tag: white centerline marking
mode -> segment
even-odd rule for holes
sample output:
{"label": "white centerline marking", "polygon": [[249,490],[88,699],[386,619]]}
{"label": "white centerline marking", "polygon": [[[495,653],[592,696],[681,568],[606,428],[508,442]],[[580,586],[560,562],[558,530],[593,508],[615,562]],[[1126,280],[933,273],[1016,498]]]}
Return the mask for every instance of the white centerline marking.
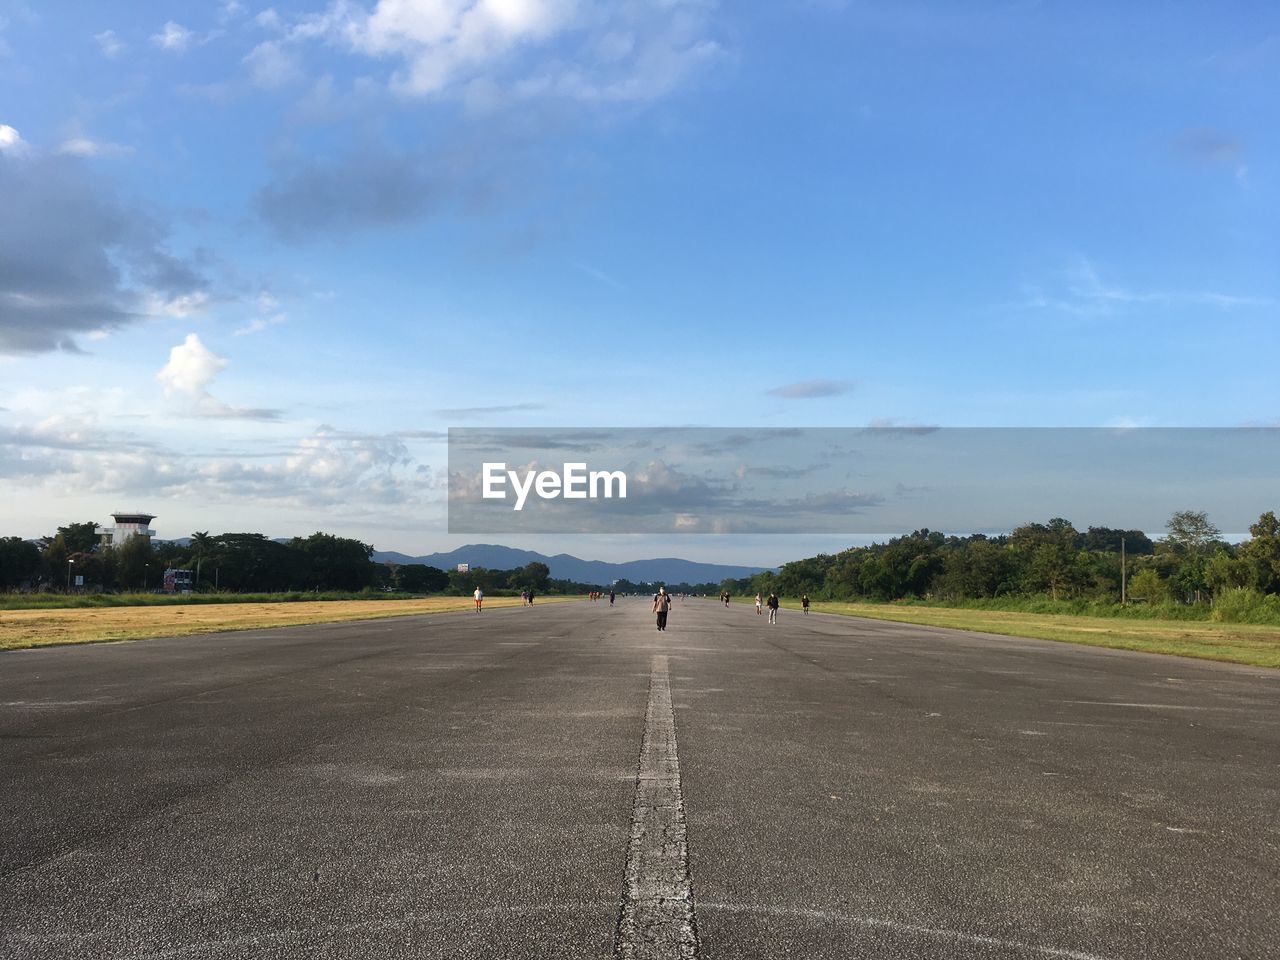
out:
{"label": "white centerline marking", "polygon": [[671,697],[667,655],[653,655],[651,663],[650,690],[638,770],[624,891],[615,944],[616,956],[625,960],[696,959],[698,948],[691,880],[688,867],[686,826],[679,772],[674,714]]}

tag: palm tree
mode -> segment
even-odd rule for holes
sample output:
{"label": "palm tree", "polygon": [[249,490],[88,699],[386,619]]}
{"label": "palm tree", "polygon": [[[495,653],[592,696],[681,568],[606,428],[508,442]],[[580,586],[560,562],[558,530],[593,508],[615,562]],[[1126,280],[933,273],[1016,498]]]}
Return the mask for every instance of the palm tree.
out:
{"label": "palm tree", "polygon": [[191,534],[191,544],[196,562],[196,587],[199,588],[200,578],[200,567],[204,556],[208,554],[213,544],[213,540],[208,531],[198,532]]}

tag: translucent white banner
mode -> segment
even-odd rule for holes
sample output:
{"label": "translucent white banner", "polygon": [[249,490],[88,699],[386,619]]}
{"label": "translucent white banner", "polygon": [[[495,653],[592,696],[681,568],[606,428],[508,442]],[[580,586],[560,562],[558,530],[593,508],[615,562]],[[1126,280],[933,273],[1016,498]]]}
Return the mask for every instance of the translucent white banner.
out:
{"label": "translucent white banner", "polygon": [[1206,510],[1223,531],[1243,533],[1262,511],[1280,508],[1280,428],[1067,429],[1063,428],[923,428],[626,428],[536,429],[454,428],[449,431],[449,532],[454,533],[677,533],[894,534],[923,527],[950,532],[1003,532],[1027,522],[1062,516],[1077,524],[1160,530],[1173,510]]}

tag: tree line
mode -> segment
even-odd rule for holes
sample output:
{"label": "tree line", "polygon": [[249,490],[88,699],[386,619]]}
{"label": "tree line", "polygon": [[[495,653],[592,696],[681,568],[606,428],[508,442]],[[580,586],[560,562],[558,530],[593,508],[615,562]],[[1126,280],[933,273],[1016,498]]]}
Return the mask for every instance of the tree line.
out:
{"label": "tree line", "polygon": [[1204,603],[1228,591],[1247,591],[1260,597],[1280,595],[1280,524],[1274,512],[1266,512],[1250,528],[1250,539],[1238,544],[1228,543],[1203,511],[1177,511],[1168,520],[1165,537],[1153,541],[1141,531],[1091,527],[1082,532],[1063,517],[1024,525],[1003,536],[950,536],[926,529],[878,543],[787,563],[778,570],[720,584],[722,589],[737,594],[774,591],[791,596],[809,595],[813,599],[890,601],[908,599],[959,601],[1006,597],[1046,597],[1053,600],[1121,601],[1122,588],[1126,601]]}
{"label": "tree line", "polygon": [[160,590],[166,569],[191,570],[194,590],[251,593],[397,591],[416,594],[437,593],[468,595],[478,587],[491,594],[529,590],[539,593],[577,593],[600,587],[551,578],[548,565],[535,561],[513,571],[473,568],[468,572],[447,571],[421,564],[375,563],[372,545],[322,532],[281,542],[256,533],[193,533],[186,543],[133,536],[116,546],[101,544],[93,521],[58,527],[56,533],[33,542],[17,537],[0,538],[0,590],[110,592]]}

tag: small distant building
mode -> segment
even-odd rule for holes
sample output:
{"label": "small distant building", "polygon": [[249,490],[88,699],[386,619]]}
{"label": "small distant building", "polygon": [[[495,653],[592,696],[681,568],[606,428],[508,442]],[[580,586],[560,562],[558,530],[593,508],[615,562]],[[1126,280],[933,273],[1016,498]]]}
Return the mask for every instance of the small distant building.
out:
{"label": "small distant building", "polygon": [[136,536],[142,536],[150,539],[156,535],[149,525],[156,516],[140,512],[116,512],[112,514],[115,524],[111,527],[98,527],[94,532],[100,537],[102,546],[120,547],[127,539]]}
{"label": "small distant building", "polygon": [[162,588],[165,593],[174,593],[189,594],[193,592],[194,582],[194,572],[188,569],[169,568],[164,571]]}
{"label": "small distant building", "polygon": [[470,567],[469,563],[458,563],[456,567],[456,571],[461,574],[464,574],[469,572]]}

